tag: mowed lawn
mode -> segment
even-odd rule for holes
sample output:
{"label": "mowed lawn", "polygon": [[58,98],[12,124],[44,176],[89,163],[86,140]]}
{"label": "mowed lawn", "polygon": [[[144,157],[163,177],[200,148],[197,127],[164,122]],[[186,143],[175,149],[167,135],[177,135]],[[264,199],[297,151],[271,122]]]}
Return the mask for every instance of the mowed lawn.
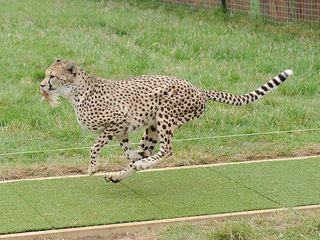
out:
{"label": "mowed lawn", "polygon": [[[239,107],[210,102],[204,115],[199,119],[189,123],[176,132],[175,139],[202,138],[224,135],[287,130],[320,128],[319,94],[320,68],[319,25],[266,23],[262,20],[238,16],[229,16],[216,9],[207,9],[165,4],[158,1],[57,1],[42,0],[8,1],[0,0],[0,179],[30,175],[52,175],[86,170],[89,159],[89,148],[93,143],[96,135],[81,129],[78,125],[70,104],[62,100],[59,107],[54,109],[41,100],[38,88],[45,71],[55,57],[73,60],[90,73],[114,80],[145,74],[173,75],[187,79],[199,88],[220,90],[240,95],[253,90],[283,70],[289,68],[294,69],[294,75],[276,91],[259,102],[243,107]],[[292,134],[279,134],[232,138],[223,138],[178,142],[174,143],[174,156],[162,162],[160,166],[197,164],[221,161],[232,161],[279,156],[289,156],[319,153],[320,141],[319,130]],[[102,154],[102,167],[111,170],[127,164],[119,148],[107,147]],[[47,152],[30,154],[2,155],[5,153],[39,151]],[[56,151],[49,150],[75,147],[86,147],[80,150]],[[138,141],[141,133],[132,135],[133,143]]]}

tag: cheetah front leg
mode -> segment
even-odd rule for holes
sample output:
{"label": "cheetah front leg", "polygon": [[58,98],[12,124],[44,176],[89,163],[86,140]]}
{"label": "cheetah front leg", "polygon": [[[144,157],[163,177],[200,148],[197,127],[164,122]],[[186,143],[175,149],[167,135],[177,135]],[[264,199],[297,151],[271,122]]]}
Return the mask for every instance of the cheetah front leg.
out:
{"label": "cheetah front leg", "polygon": [[156,164],[162,159],[172,154],[172,131],[167,129],[168,130],[166,130],[162,128],[161,129],[157,131],[159,136],[160,144],[160,149],[158,153],[156,155],[141,159],[141,160],[136,161],[132,161],[129,166],[128,166],[123,170],[119,172],[113,173],[107,173],[105,176],[105,180],[109,182],[110,181],[115,183],[120,181],[133,175],[137,171],[147,169],[152,167]]}
{"label": "cheetah front leg", "polygon": [[107,143],[111,141],[113,137],[109,132],[105,131],[97,138],[96,143],[91,147],[90,154],[91,161],[88,169],[88,174],[91,175],[92,175],[97,172],[99,164],[98,159],[99,153],[100,155],[101,150]]}

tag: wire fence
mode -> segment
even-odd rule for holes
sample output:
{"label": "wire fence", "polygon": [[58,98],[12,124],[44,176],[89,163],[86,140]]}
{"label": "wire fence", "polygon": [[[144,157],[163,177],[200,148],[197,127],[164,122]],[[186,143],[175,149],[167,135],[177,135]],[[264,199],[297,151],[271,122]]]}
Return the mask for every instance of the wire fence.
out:
{"label": "wire fence", "polygon": [[180,4],[184,4],[209,7],[216,6],[216,7],[221,6],[227,10],[232,13],[240,12],[253,15],[257,15],[265,17],[272,20],[280,21],[285,22],[294,21],[298,21],[313,22],[320,21],[320,0],[162,0],[165,2]]}
{"label": "wire fence", "polygon": [[[180,142],[195,141],[212,140],[222,138],[229,138],[250,137],[266,135],[285,134],[289,134],[305,132],[313,132],[320,131],[320,128],[313,128],[311,129],[303,129],[287,130],[268,132],[245,133],[244,133],[228,135],[224,135],[207,137],[183,138],[185,139],[174,139],[173,142]],[[60,148],[50,149],[34,150],[28,151],[10,152],[0,153],[0,156],[9,156],[15,155],[34,154],[42,153],[55,152],[63,152],[67,151],[84,150],[90,149],[89,145],[88,146],[80,147]],[[119,144],[109,144],[108,147],[119,147]],[[139,145],[139,143],[131,143],[131,145]]]}

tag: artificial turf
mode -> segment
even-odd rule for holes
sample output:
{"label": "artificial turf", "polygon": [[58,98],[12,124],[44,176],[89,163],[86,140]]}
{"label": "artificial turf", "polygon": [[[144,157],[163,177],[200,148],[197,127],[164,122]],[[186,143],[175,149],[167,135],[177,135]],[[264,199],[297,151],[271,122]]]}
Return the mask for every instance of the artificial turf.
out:
{"label": "artificial turf", "polygon": [[168,218],[242,211],[280,207],[288,207],[312,204],[320,204],[320,158],[314,159],[236,165],[202,168],[140,173],[118,184],[105,183],[101,177],[89,177],[66,179],[35,181],[25,181],[0,184],[0,234],[28,231],[50,229],[107,224]]}

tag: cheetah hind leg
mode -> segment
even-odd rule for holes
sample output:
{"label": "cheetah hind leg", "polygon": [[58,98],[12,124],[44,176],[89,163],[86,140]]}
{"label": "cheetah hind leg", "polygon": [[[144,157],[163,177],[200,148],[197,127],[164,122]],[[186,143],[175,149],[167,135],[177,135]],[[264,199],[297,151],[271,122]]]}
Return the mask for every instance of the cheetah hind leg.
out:
{"label": "cheetah hind leg", "polygon": [[158,142],[158,136],[157,129],[155,124],[152,124],[146,128],[144,135],[141,140],[139,144],[139,149],[137,150],[131,151],[128,156],[128,159],[136,161],[139,160],[149,157],[153,155],[153,151],[155,147]]}
{"label": "cheetah hind leg", "polygon": [[128,166],[123,170],[118,172],[112,173],[106,173],[105,175],[105,179],[107,182],[111,182],[116,183],[133,175],[138,171],[150,168],[157,164],[162,159],[166,157],[171,155],[172,151],[172,134],[171,130],[166,132],[170,134],[167,134],[161,130],[160,131],[160,143],[160,151],[155,155],[136,161],[132,161],[129,166]]}
{"label": "cheetah hind leg", "polygon": [[136,161],[142,159],[146,157],[151,156],[152,153],[150,151],[146,150],[139,149],[137,150],[131,150],[130,143],[129,145],[128,135],[126,134],[118,136],[117,136],[119,143],[122,148],[127,159],[132,161],[132,160]]}

